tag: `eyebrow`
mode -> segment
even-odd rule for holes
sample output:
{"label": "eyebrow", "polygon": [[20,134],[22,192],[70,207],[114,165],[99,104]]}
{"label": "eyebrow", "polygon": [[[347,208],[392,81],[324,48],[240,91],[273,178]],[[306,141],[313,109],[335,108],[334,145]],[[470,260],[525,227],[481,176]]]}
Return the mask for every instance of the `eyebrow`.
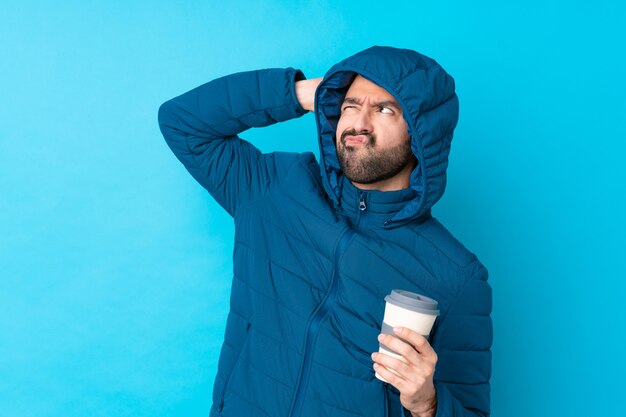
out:
{"label": "eyebrow", "polygon": [[[390,107],[396,109],[397,111],[401,111],[401,109],[397,103],[398,102],[396,102],[392,100],[382,100],[384,101],[380,101],[373,103],[372,107]],[[343,100],[342,105],[346,103],[361,105],[362,104],[362,100],[360,100],[354,97],[347,97]]]}

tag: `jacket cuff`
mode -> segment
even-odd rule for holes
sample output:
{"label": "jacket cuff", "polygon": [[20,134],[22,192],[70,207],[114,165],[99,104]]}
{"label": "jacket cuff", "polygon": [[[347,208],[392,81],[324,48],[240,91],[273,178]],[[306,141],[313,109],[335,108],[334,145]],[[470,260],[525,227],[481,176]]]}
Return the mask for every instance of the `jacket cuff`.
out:
{"label": "jacket cuff", "polygon": [[293,105],[293,109],[294,113],[293,117],[299,117],[309,112],[302,107],[297,97],[295,86],[296,81],[306,80],[307,79],[304,73],[299,69],[295,69],[289,66],[286,73],[287,83],[287,87],[290,93],[292,99]]}

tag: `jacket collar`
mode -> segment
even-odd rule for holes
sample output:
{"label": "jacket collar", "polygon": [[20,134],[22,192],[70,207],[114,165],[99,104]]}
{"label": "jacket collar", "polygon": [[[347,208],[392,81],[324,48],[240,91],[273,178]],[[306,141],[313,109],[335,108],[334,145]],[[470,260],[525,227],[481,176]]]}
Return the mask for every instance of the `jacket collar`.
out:
{"label": "jacket collar", "polygon": [[339,181],[341,185],[341,199],[340,204],[343,211],[349,218],[355,220],[359,215],[376,225],[384,226],[386,222],[392,218],[405,207],[407,203],[415,198],[416,193],[413,189],[409,188],[393,191],[365,190],[355,186],[345,175],[341,175]]}

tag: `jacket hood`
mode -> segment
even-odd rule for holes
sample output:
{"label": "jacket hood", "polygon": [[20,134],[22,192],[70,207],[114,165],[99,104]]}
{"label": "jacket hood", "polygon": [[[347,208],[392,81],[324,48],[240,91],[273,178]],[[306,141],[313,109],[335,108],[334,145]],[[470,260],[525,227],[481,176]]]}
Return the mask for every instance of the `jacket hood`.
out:
{"label": "jacket hood", "polygon": [[[458,119],[458,99],[453,78],[434,60],[413,50],[382,46],[373,46],[341,61],[330,68],[316,89],[315,98],[315,115],[318,132],[321,174],[325,190],[335,207],[340,206],[347,182],[341,170],[335,147],[336,128],[340,115],[342,101],[352,81],[358,74],[381,87],[391,94],[401,106],[411,139],[411,149],[419,162],[410,175],[410,187],[415,197],[407,201],[384,224],[388,227],[398,226],[430,214],[430,209],[443,195],[446,183],[446,172],[451,142]],[[379,193],[396,193],[392,191]]]}

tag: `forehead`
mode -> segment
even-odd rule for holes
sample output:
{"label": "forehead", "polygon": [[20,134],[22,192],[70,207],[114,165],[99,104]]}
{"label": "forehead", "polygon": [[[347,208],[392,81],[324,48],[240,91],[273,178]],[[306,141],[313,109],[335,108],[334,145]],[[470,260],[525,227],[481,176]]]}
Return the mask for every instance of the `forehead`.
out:
{"label": "forehead", "polygon": [[362,76],[358,74],[357,75],[352,82],[345,96],[370,96],[374,98],[380,99],[391,100],[395,102],[395,98],[386,90]]}

